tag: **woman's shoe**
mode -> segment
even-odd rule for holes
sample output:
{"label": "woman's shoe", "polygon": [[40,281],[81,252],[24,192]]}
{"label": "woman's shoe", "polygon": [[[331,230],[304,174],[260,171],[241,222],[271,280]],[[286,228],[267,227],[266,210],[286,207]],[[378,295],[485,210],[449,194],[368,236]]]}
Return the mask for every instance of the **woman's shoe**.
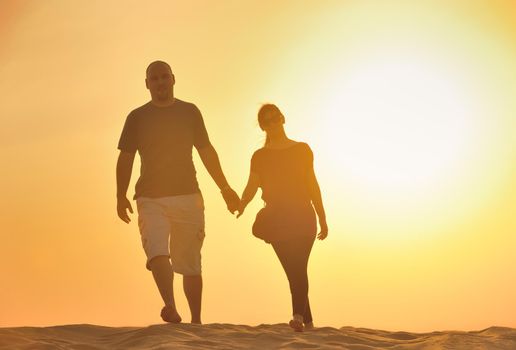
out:
{"label": "woman's shoe", "polygon": [[308,322],[310,323],[305,323],[304,326],[304,330],[313,330],[315,328],[313,322]]}

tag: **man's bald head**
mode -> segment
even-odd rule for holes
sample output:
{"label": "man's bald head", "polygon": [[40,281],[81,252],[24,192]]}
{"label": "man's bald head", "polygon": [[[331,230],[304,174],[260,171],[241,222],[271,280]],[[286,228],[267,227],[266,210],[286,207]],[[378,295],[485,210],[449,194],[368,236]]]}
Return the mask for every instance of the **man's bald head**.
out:
{"label": "man's bald head", "polygon": [[151,94],[152,100],[155,104],[166,105],[174,101],[173,91],[173,87],[175,83],[175,79],[170,66],[166,62],[160,61],[155,61],[147,66],[145,83]]}
{"label": "man's bald head", "polygon": [[152,68],[158,65],[167,67],[171,74],[172,74],[172,72],[171,68],[169,64],[163,61],[159,60],[155,61],[153,61],[153,62],[149,64],[146,70],[146,76],[148,77],[150,72]]}

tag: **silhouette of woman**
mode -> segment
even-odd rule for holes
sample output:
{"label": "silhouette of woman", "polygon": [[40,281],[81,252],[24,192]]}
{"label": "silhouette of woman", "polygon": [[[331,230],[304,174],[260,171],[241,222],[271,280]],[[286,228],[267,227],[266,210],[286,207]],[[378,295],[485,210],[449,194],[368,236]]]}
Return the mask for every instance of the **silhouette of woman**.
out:
{"label": "silhouette of woman", "polygon": [[254,153],[251,160],[251,168],[248,182],[242,196],[238,216],[242,215],[247,205],[254,197],[260,186],[265,207],[259,212],[253,225],[253,234],[271,244],[288,278],[292,298],[293,318],[288,324],[297,332],[314,327],[308,297],[308,285],[307,266],[310,253],[316,236],[317,227],[314,207],[319,219],[320,231],[316,238],[322,240],[327,237],[328,229],[320,189],[313,168],[313,153],[306,143],[293,141],[287,137],[284,128],[285,119],[278,107],[273,104],[264,104],[258,112],[258,121],[261,129],[266,132],[265,146]]}

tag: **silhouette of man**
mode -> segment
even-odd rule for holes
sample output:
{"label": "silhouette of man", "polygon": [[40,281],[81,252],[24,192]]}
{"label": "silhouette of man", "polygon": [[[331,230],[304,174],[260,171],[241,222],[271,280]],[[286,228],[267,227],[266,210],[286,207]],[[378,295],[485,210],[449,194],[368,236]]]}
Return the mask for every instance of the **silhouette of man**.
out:
{"label": "silhouette of man", "polygon": [[147,269],[151,270],[155,281],[165,305],[161,311],[161,317],[165,322],[180,323],[182,319],[176,309],[173,291],[173,283],[174,273],[182,274],[184,291],[191,311],[191,322],[201,324],[202,279],[201,268],[201,249],[205,235],[204,228],[204,207],[203,200],[196,178],[196,173],[192,158],[192,148],[196,148],[205,167],[219,188],[230,212],[234,213],[240,202],[239,197],[228,184],[221,167],[216,150],[211,144],[199,109],[193,104],[174,98],[174,90],[175,78],[169,65],[162,61],[154,61],[147,67],[145,82],[151,96],[151,101],[132,111],[127,117],[118,145],[120,152],[116,166],[117,189],[117,215],[126,223],[130,222],[128,211],[133,213],[130,202],[126,196],[136,151],[140,153],[141,161],[140,176],[136,184],[134,197],[137,203],[139,228],[143,247],[147,257]]}

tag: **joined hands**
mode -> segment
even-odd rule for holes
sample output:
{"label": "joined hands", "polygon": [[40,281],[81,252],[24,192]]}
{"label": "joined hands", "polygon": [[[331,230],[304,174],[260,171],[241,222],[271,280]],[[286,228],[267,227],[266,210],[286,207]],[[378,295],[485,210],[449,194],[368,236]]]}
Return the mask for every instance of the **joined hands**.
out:
{"label": "joined hands", "polygon": [[234,214],[240,207],[240,198],[236,192],[230,187],[229,186],[221,190],[221,193],[227,206],[228,211],[232,214]]}

